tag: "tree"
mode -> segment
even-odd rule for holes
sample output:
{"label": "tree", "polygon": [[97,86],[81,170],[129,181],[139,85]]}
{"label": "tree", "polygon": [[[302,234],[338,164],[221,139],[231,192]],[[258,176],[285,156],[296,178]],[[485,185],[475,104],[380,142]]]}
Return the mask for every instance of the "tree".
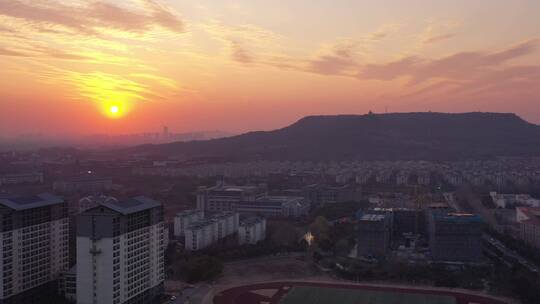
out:
{"label": "tree", "polygon": [[207,256],[202,256],[198,257],[193,257],[187,260],[181,261],[177,263],[176,270],[176,275],[184,279],[189,283],[195,283],[201,281],[205,281],[210,280],[216,277],[222,273],[223,267],[222,262],[218,259],[213,257]]}
{"label": "tree", "polygon": [[329,235],[330,225],[326,218],[322,216],[317,216],[314,221],[309,227],[310,232],[315,236],[315,240],[320,240],[327,239]]}
{"label": "tree", "polygon": [[350,251],[350,246],[348,240],[344,239],[340,239],[340,240],[336,242],[335,247],[335,251],[336,255],[342,255],[347,256]]}

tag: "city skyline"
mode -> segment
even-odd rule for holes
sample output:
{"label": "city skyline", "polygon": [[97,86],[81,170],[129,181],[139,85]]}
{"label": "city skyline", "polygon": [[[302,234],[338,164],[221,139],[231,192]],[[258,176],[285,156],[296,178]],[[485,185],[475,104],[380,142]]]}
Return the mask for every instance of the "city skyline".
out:
{"label": "city skyline", "polygon": [[537,1],[487,1],[447,3],[425,1],[401,2],[343,1],[339,3],[296,1],[285,6],[261,1],[134,1],[43,1],[39,3],[18,0],[0,3],[0,53],[2,85],[0,89],[0,137],[28,133],[63,134],[122,134],[143,132],[166,124],[174,131],[216,130],[237,133],[253,130],[268,130],[283,127],[304,116],[318,114],[363,114],[369,111],[386,112],[442,111],[447,112],[514,112],[530,122],[540,124],[540,110],[537,106],[540,95],[539,37],[540,22],[534,15],[540,8]]}

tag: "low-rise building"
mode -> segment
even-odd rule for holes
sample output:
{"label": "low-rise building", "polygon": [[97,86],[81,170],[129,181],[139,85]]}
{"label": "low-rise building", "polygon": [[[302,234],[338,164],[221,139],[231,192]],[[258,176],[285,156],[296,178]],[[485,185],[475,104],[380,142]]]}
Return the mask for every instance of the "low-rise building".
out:
{"label": "low-rise building", "polygon": [[22,184],[33,183],[43,183],[43,173],[39,172],[28,172],[24,173],[12,173],[4,174],[0,175],[0,185]]}
{"label": "low-rise building", "polygon": [[58,288],[59,294],[63,296],[67,300],[74,302],[76,301],[76,265],[71,268],[71,269],[60,274],[58,282]]}
{"label": "low-rise building", "polygon": [[87,174],[85,175],[77,176],[64,179],[60,180],[54,182],[53,187],[54,191],[61,193],[85,193],[89,194],[100,193],[106,192],[112,188],[112,180],[109,178],[99,177],[92,174]]}
{"label": "low-rise building", "polygon": [[519,225],[520,229],[519,238],[523,241],[531,246],[536,248],[540,250],[540,208],[518,207],[516,210],[516,219]]}
{"label": "low-rise building", "polygon": [[193,222],[185,229],[184,236],[184,244],[187,251],[197,251],[208,247],[220,240],[237,233],[239,225],[239,215],[235,212],[222,212],[213,214],[201,220]]}
{"label": "low-rise building", "polygon": [[192,210],[187,210],[177,213],[174,219],[174,236],[177,238],[182,238],[185,236],[185,232],[190,225],[195,222],[202,220],[204,217],[204,211],[196,209],[190,209]]}
{"label": "low-rise building", "polygon": [[185,231],[185,249],[189,251],[195,251],[203,249],[208,247],[212,245],[216,240],[215,235],[217,235],[217,226],[215,220],[201,220],[191,224]]}
{"label": "low-rise building", "polygon": [[540,207],[540,200],[532,197],[528,194],[500,194],[496,192],[490,192],[490,195],[494,204],[500,208],[508,208],[517,206]]}
{"label": "low-rise building", "polygon": [[408,184],[409,176],[409,172],[405,171],[400,171],[402,172],[398,172],[396,176],[396,184],[399,185],[406,185]]}
{"label": "low-rise building", "polygon": [[241,220],[238,230],[238,240],[240,245],[245,244],[255,244],[260,241],[264,240],[266,237],[266,219],[261,217],[251,217]]}
{"label": "low-rise building", "polygon": [[431,183],[431,179],[430,172],[428,171],[421,171],[423,172],[419,172],[417,178],[417,184],[422,185],[428,185]]}

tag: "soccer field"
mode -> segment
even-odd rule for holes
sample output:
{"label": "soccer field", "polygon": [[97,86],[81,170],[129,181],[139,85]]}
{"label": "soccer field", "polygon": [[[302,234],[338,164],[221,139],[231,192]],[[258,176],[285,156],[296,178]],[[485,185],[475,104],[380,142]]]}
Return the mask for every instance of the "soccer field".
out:
{"label": "soccer field", "polygon": [[371,304],[456,304],[455,298],[451,296],[424,294],[419,294],[385,291],[377,291],[341,288],[302,287],[293,287],[280,302],[280,304]]}

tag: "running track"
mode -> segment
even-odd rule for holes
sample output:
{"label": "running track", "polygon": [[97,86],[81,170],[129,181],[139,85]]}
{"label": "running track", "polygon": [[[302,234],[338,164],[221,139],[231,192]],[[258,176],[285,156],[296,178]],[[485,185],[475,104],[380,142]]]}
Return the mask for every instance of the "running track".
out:
{"label": "running track", "polygon": [[[240,286],[228,289],[223,291],[214,297],[213,304],[258,304],[262,302],[273,304],[278,304],[284,295],[294,286],[319,287],[334,288],[357,289],[377,291],[389,291],[420,294],[429,294],[446,295],[456,297],[456,304],[510,304],[501,300],[492,298],[487,296],[483,296],[454,291],[417,289],[413,288],[383,287],[360,285],[323,283],[301,282],[274,282]],[[276,289],[280,290],[270,298],[251,292],[260,289]]]}

